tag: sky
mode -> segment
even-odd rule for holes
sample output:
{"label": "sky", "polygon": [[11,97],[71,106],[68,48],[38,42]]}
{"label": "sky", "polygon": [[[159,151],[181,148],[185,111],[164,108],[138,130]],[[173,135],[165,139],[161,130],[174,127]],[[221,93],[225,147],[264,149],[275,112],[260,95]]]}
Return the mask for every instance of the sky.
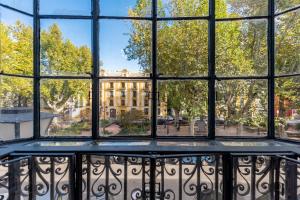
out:
{"label": "sky", "polygon": [[[133,60],[129,61],[123,50],[128,44],[131,23],[127,20],[110,20],[104,19],[100,21],[100,59],[103,64],[103,68],[109,71],[118,71],[125,68],[132,72],[137,72],[141,70],[137,60]],[[42,19],[41,22],[41,30],[47,30],[53,23],[57,23],[60,27],[64,38],[72,41],[75,45],[79,46],[86,45],[91,47],[91,20]],[[81,15],[91,15],[91,0],[40,0],[40,14],[64,14],[68,15],[72,14]],[[133,8],[137,0],[101,0],[100,7],[101,15],[108,16],[128,16],[128,9]],[[11,24],[18,20],[28,25],[32,25],[32,19],[29,17],[4,8],[1,8],[0,18],[2,23]],[[29,13],[33,13],[32,4],[33,6],[32,0],[0,0],[1,3]]]}

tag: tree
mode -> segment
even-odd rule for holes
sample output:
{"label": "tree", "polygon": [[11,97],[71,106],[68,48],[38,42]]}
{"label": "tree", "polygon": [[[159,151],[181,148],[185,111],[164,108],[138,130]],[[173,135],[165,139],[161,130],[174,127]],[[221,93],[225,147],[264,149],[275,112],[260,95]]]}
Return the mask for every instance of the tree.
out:
{"label": "tree", "polygon": [[[91,66],[91,50],[86,46],[76,46],[69,40],[64,38],[58,25],[54,24],[46,30],[41,33],[41,74],[48,75],[83,73],[90,72]],[[12,25],[0,24],[1,56],[1,71],[5,73],[12,74],[33,75],[33,48],[32,27],[18,21]],[[44,108],[50,109],[56,113],[64,112],[71,104],[77,101],[79,97],[87,99],[90,88],[90,82],[79,80],[56,80],[50,79],[41,81],[41,99],[43,100]],[[1,97],[2,101],[1,106],[14,107],[28,106],[32,103],[33,85],[31,79],[3,77],[1,79]]]}
{"label": "tree", "polygon": [[[69,75],[87,73],[91,71],[91,50],[86,46],[76,46],[68,39],[64,40],[61,30],[57,24],[54,24],[41,33],[41,53],[42,73],[45,74],[55,75],[60,74]],[[81,80],[49,80],[42,82],[41,89],[42,99],[46,106],[59,114],[69,107],[68,103],[76,101],[78,95],[87,99],[88,92],[90,89],[90,82]]]}
{"label": "tree", "polygon": [[[208,25],[206,21],[190,20],[192,21],[163,21],[158,23],[158,54],[157,58],[159,74],[165,76],[198,76],[207,75],[208,71]],[[255,23],[229,22],[229,23],[217,23],[216,34],[217,51],[216,60],[217,74],[230,76],[239,75],[254,75],[266,72],[267,66],[266,34],[267,30],[264,23]],[[191,119],[198,117],[207,115],[207,89],[202,82],[182,82],[178,81],[170,84],[160,84],[165,87],[159,87],[160,96],[166,95],[168,100],[168,108],[174,108],[176,121],[178,121],[180,111],[186,113]],[[170,0],[165,6],[162,1],[158,2],[159,7],[158,11],[160,16],[202,16],[208,14],[208,1],[203,1],[187,0],[183,1],[175,0]],[[243,115],[255,99],[265,94],[245,85],[241,89],[249,89],[243,94],[248,95],[248,102],[244,103],[245,107],[237,110],[235,106],[239,103],[238,94],[233,92],[233,88],[238,88],[236,82],[225,86],[227,87],[219,95],[219,99],[224,91],[230,92],[223,95],[223,101],[226,107],[226,113],[219,113],[231,118],[237,119]],[[152,35],[145,32],[143,28],[138,26],[133,22],[134,29],[131,34],[131,41],[125,51],[129,59],[139,59],[140,62],[147,63],[147,68],[152,64],[146,61],[141,49],[151,49],[151,45],[143,42]],[[219,0],[215,3],[222,9],[218,10],[217,16],[223,17],[228,16],[227,10],[227,5],[224,0]],[[140,16],[145,8],[138,4],[135,9],[130,11],[131,16]],[[265,88],[267,85],[260,85]],[[226,99],[229,95],[231,99]]]}
{"label": "tree", "polygon": [[[3,23],[0,23],[0,47],[1,51],[0,56],[0,71],[4,73],[12,74],[27,75],[33,75],[33,62],[32,39],[32,29],[30,26],[23,24],[18,20],[14,25],[7,25]],[[2,107],[9,107],[13,106],[18,107],[26,107],[32,105],[33,83],[32,79],[28,78],[17,78],[0,76],[0,83],[1,84],[0,91],[0,96],[1,100],[0,105]]]}

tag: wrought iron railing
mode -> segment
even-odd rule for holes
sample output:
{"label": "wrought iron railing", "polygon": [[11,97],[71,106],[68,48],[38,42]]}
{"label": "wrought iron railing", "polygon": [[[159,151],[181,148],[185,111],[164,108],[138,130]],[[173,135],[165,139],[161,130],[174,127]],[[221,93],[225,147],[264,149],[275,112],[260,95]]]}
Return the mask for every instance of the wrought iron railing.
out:
{"label": "wrought iron railing", "polygon": [[144,199],[183,200],[195,199],[200,200],[239,200],[282,199],[291,200],[298,199],[300,192],[300,163],[297,156],[291,154],[283,156],[271,155],[244,155],[224,153],[224,154],[167,155],[144,155],[122,154],[34,154],[27,156],[16,154],[3,158],[0,164],[0,200],[5,199],[15,200],[30,199],[70,200],[77,199],[87,200],[92,199],[99,200],[140,200]]}

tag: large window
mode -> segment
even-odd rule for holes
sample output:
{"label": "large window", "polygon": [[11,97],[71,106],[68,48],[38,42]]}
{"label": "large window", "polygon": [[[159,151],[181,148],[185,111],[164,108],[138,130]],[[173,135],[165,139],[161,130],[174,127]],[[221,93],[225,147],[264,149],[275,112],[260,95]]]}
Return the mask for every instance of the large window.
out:
{"label": "large window", "polygon": [[[0,32],[1,50],[0,55],[1,113],[7,113],[11,107],[20,115],[22,109],[29,111],[30,137],[21,129],[20,133],[2,139],[9,139],[31,137],[33,132],[35,137],[90,137],[97,138],[118,137],[171,138],[175,137],[198,138],[233,137],[277,137],[300,139],[299,102],[300,53],[299,38],[300,33],[299,0],[280,1],[258,0],[118,0],[36,0],[0,0],[1,14]],[[8,119],[8,115],[1,114],[1,127]]]}
{"label": "large window", "polygon": [[0,141],[4,141],[18,139],[32,138],[34,133],[33,124],[33,52],[33,19],[32,15],[33,1],[31,0],[17,1],[1,0],[0,3],[6,6],[0,6],[0,131]]}
{"label": "large window", "polygon": [[300,9],[293,10],[295,7],[300,6],[300,1],[277,1],[276,10],[278,14],[275,19],[275,46],[276,50],[275,59],[275,73],[276,77],[275,82],[275,104],[274,113],[276,137],[299,140],[300,126],[300,53]]}

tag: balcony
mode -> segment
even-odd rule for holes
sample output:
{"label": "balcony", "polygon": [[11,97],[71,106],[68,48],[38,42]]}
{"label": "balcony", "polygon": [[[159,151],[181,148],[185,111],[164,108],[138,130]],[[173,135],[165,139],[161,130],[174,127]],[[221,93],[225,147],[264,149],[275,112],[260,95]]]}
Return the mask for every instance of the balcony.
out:
{"label": "balcony", "polygon": [[280,1],[276,0],[201,0],[113,0],[0,0],[0,200],[159,200],[300,200],[300,52],[299,43],[300,5],[299,0]]}
{"label": "balcony", "polygon": [[277,141],[232,142],[226,141],[204,142],[151,142],[145,141],[119,142],[115,141],[105,142],[64,142],[42,141],[40,142],[21,143],[8,147],[3,147],[2,152],[6,151],[6,156],[2,153],[0,165],[0,189],[2,198],[17,199],[159,199],[212,199],[216,200],[227,199],[297,199],[300,194],[298,188],[300,179],[297,175],[300,168],[298,145]]}

